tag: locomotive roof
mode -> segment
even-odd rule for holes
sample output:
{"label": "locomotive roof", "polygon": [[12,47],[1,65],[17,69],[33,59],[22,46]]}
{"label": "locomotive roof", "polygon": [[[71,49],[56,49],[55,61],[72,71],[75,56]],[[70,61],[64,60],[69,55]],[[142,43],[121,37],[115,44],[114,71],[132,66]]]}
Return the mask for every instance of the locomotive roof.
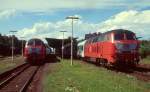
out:
{"label": "locomotive roof", "polygon": [[91,38],[93,38],[103,35],[111,33],[130,33],[134,34],[135,33],[129,30],[121,29],[113,29],[115,30],[108,31],[104,33],[103,33],[100,35],[93,37]]}
{"label": "locomotive roof", "polygon": [[40,39],[36,38],[32,38],[28,40],[28,42],[32,40],[36,40],[43,41]]}
{"label": "locomotive roof", "polygon": [[134,35],[134,32],[124,29],[114,29],[116,30],[112,30],[104,33],[102,34],[114,33],[133,33]]}
{"label": "locomotive roof", "polygon": [[47,39],[36,38],[32,38],[27,41],[34,40],[39,40],[43,42],[44,44],[48,44],[49,43],[45,40]]}
{"label": "locomotive roof", "polygon": [[88,41],[100,36],[103,36],[110,33],[129,33],[134,34],[134,32],[124,29],[113,29],[115,30],[108,31],[104,33],[103,33],[100,35],[93,37],[92,37],[86,40],[88,40]]}

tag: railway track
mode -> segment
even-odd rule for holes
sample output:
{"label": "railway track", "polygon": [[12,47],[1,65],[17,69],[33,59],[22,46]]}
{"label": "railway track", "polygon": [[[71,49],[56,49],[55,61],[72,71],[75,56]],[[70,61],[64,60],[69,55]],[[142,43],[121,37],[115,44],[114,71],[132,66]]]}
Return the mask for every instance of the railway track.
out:
{"label": "railway track", "polygon": [[[137,79],[142,80],[148,82],[150,82],[150,65],[145,65],[147,64],[143,65],[140,65],[134,68],[132,73],[128,73],[131,75],[136,77]],[[147,68],[147,66],[148,66],[148,67]]]}
{"label": "railway track", "polygon": [[23,70],[28,67],[30,66],[26,63],[23,64],[18,66],[12,69],[5,72],[1,74],[0,75],[0,84],[3,83],[1,82],[7,79],[8,79],[9,76],[9,78],[18,72],[19,74],[19,71]]}
{"label": "railway track", "polygon": [[27,89],[31,82],[32,82],[33,78],[37,72],[39,70],[40,66],[31,66],[27,64],[23,64],[23,65],[17,67],[9,71],[7,71],[7,72],[0,75],[0,92],[26,92]]}
{"label": "railway track", "polygon": [[130,75],[135,77],[139,80],[145,81],[146,82],[150,82],[150,65],[139,65],[135,67],[134,68],[126,66],[126,67],[113,68],[109,68],[109,70],[111,70],[115,72],[119,72]]}
{"label": "railway track", "polygon": [[[126,66],[114,67],[101,66],[96,64],[96,67],[103,67],[116,73],[118,73],[118,72],[126,74],[132,76],[136,77],[139,81],[140,80],[147,82],[150,82],[150,64],[140,64],[137,66],[133,68],[131,67]],[[94,64],[96,63],[89,62],[85,62],[88,63]]]}

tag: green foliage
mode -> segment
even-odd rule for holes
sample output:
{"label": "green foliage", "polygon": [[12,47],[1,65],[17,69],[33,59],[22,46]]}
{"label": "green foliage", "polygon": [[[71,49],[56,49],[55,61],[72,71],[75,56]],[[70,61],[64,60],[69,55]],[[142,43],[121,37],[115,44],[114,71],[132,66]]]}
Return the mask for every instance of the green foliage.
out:
{"label": "green foliage", "polygon": [[23,57],[19,56],[15,56],[14,59],[14,61],[12,61],[11,57],[0,58],[0,74],[15,67],[24,63],[24,61]]}
{"label": "green foliage", "polygon": [[150,56],[150,41],[146,40],[142,40],[144,41],[141,41],[140,50],[141,57],[144,58],[148,56],[149,54]]}
{"label": "green foliage", "polygon": [[[13,37],[14,41],[14,54],[18,54],[22,52],[21,51],[22,45],[21,46],[22,43],[23,42],[16,37],[14,36],[5,36],[6,35],[2,36],[0,33],[0,55],[5,56],[11,55],[12,41],[12,37]],[[25,45],[25,40],[24,43]]]}
{"label": "green foliage", "polygon": [[150,56],[145,57],[147,58],[142,59],[141,63],[144,64],[150,64]]}

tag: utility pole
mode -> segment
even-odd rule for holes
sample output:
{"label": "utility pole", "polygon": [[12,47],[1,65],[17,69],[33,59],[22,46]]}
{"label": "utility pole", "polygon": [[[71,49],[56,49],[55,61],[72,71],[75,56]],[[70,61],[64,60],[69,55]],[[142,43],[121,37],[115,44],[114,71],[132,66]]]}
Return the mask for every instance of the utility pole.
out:
{"label": "utility pole", "polygon": [[22,49],[22,57],[23,55],[23,48],[24,50],[23,46],[24,48],[23,43],[23,38],[25,37],[21,37],[22,41],[22,47],[21,45]]}
{"label": "utility pole", "polygon": [[63,36],[62,41],[62,60],[63,62],[63,58],[64,56],[63,57],[64,47],[64,33],[68,31],[59,31],[62,32]]}
{"label": "utility pole", "polygon": [[72,32],[71,41],[71,67],[73,64],[73,22],[75,19],[79,19],[79,17],[72,16],[69,16],[65,18],[67,19],[71,19],[72,21],[72,31],[71,34]]}
{"label": "utility pole", "polygon": [[12,33],[12,62],[14,59],[14,33],[18,31],[8,31]]}

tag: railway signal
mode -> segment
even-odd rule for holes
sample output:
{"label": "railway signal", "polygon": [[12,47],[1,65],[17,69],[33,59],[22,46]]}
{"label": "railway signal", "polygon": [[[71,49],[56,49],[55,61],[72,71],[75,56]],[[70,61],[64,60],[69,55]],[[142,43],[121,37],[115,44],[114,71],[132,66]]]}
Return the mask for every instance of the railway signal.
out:
{"label": "railway signal", "polygon": [[22,38],[22,57],[23,55],[23,48],[24,50],[23,45],[23,41],[24,37],[20,37]]}
{"label": "railway signal", "polygon": [[73,22],[75,19],[79,19],[79,17],[72,16],[69,16],[65,18],[67,19],[71,19],[72,21],[72,31],[71,34],[72,32],[71,41],[71,67],[73,64]]}

